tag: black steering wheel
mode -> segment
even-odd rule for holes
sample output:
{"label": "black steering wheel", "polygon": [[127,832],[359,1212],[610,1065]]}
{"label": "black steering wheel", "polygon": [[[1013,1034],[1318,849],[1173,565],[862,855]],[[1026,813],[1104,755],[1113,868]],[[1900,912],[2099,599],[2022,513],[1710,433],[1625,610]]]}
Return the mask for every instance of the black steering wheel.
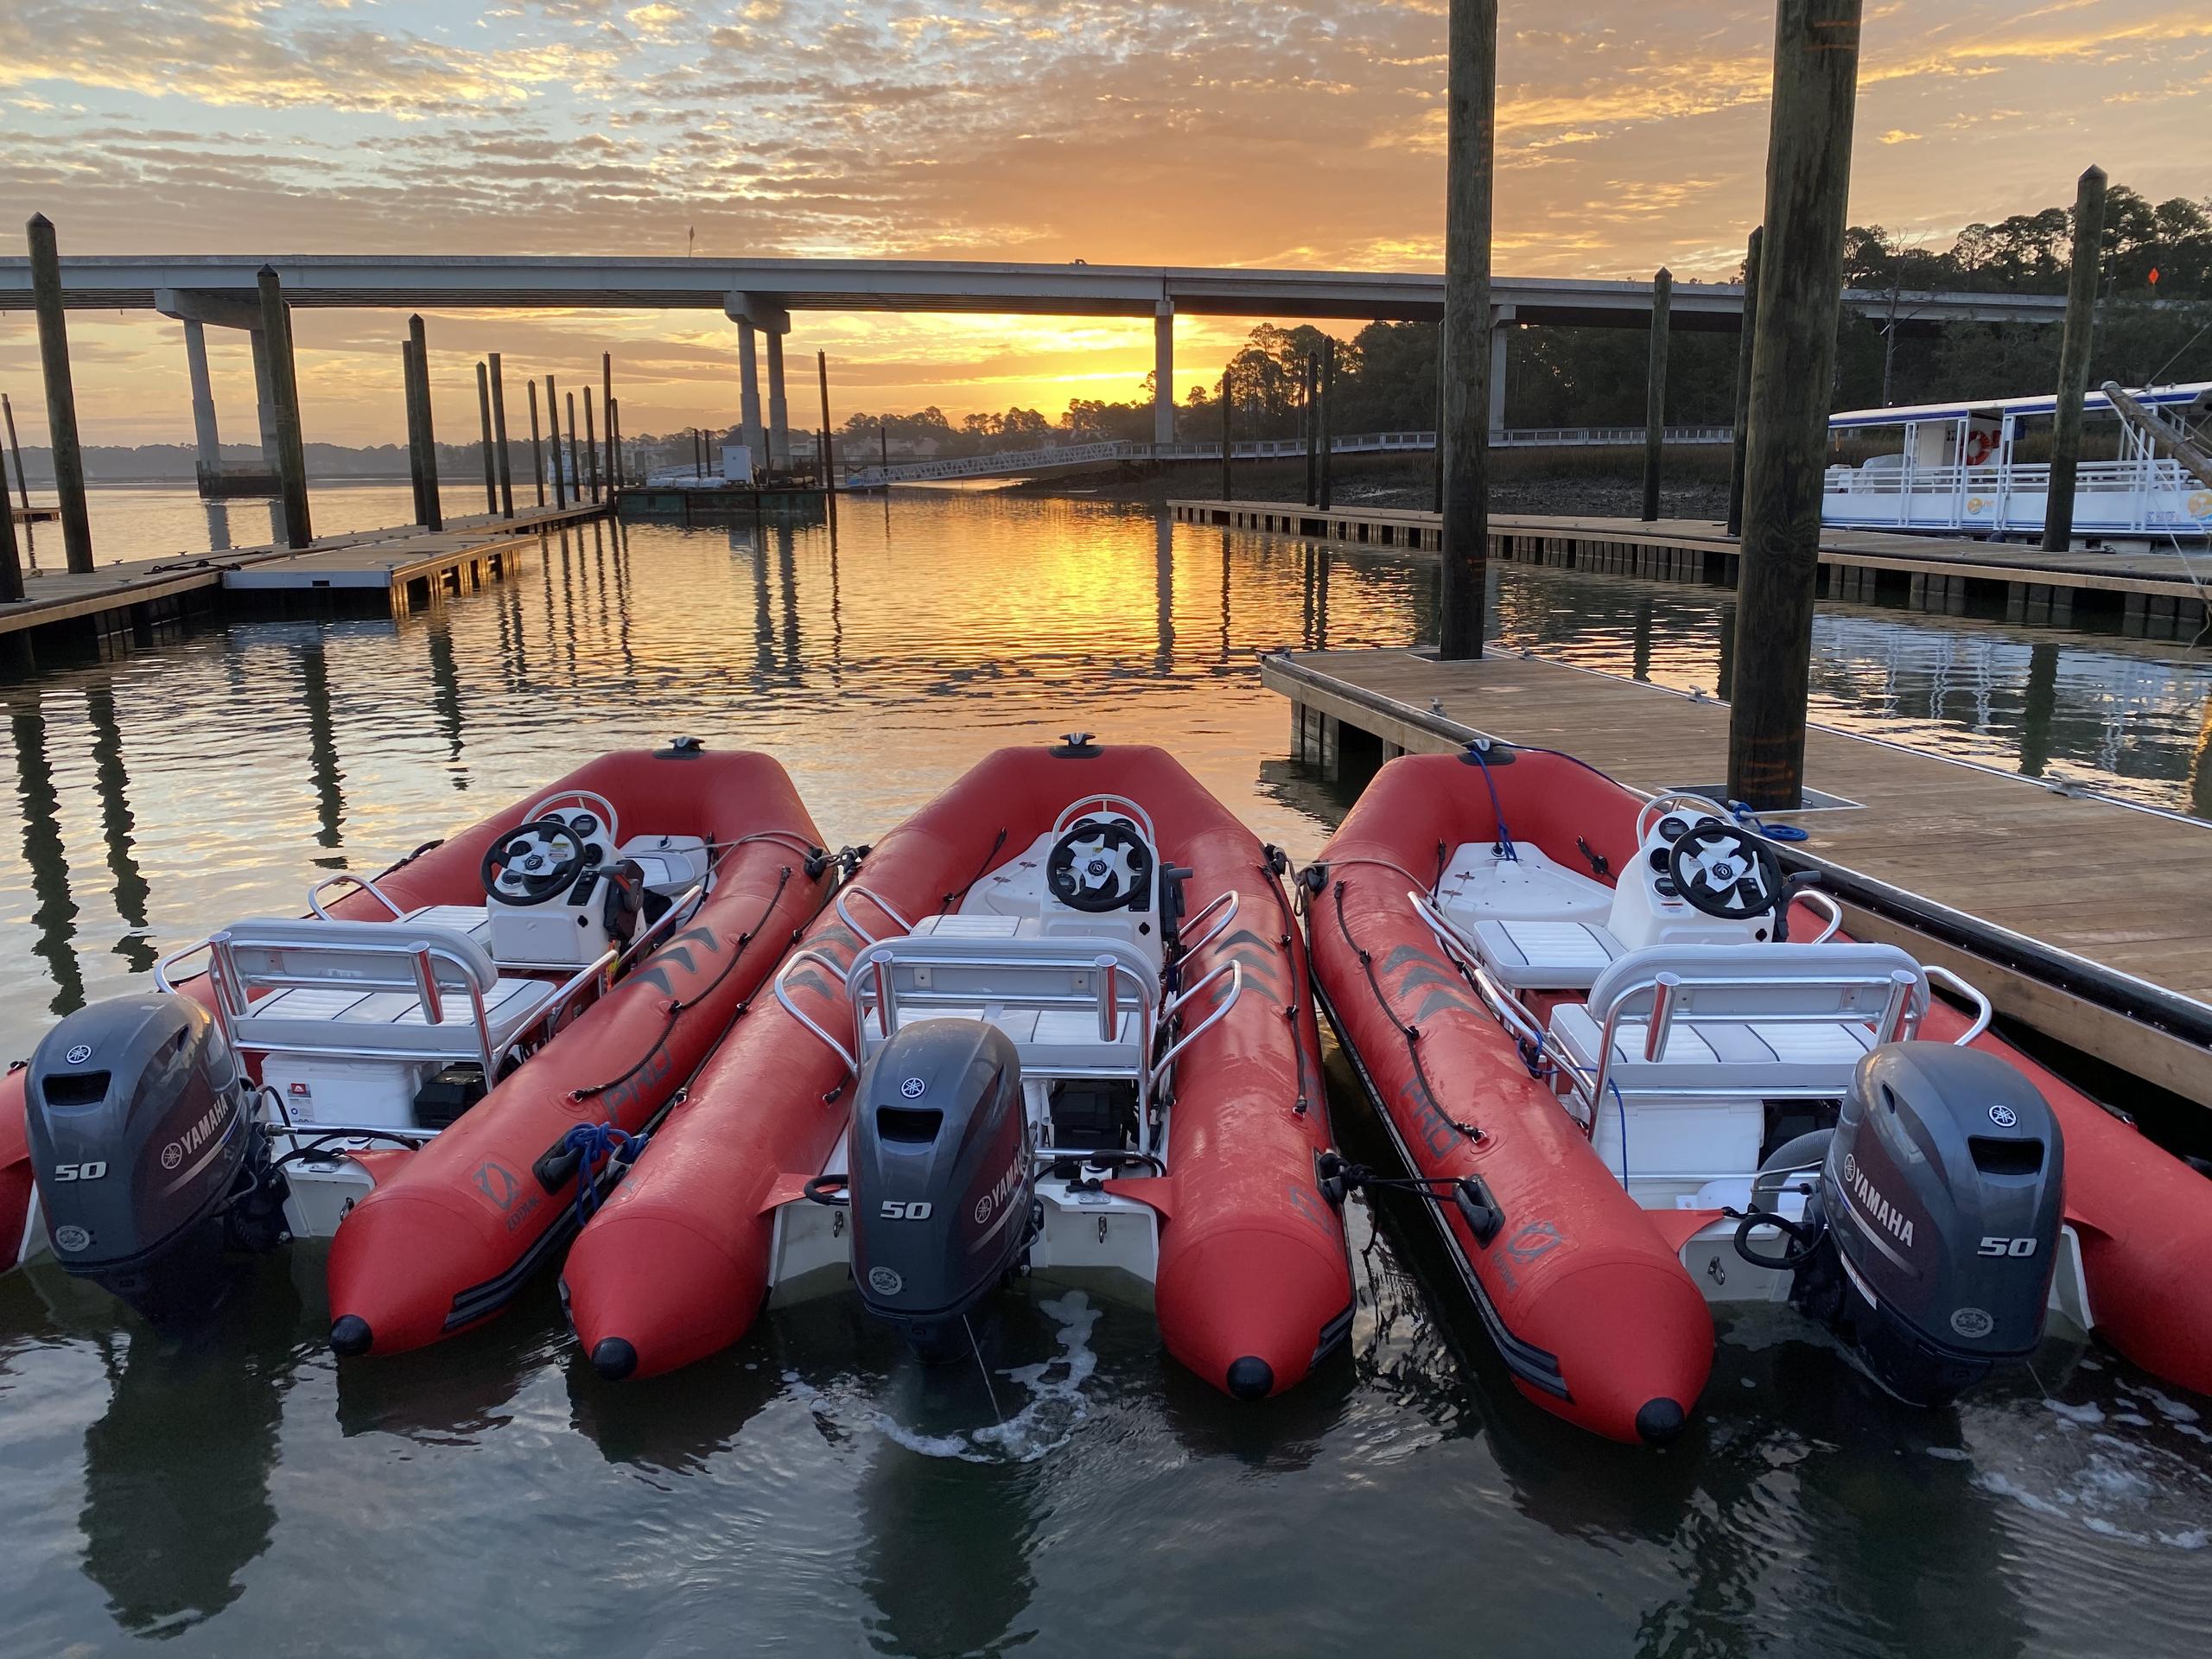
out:
{"label": "black steering wheel", "polygon": [[1087,913],[1101,913],[1129,906],[1148,890],[1154,868],[1154,853],[1135,826],[1122,819],[1087,817],[1079,820],[1054,842],[1046,862],[1046,882],[1054,897],[1070,908]]}
{"label": "black steering wheel", "polygon": [[1715,918],[1734,921],[1746,920],[1774,912],[1783,901],[1784,885],[1778,860],[1769,844],[1741,830],[1709,818],[1693,825],[1673,842],[1668,853],[1668,869],[1684,898],[1698,911]]}
{"label": "black steering wheel", "polygon": [[532,906],[547,902],[568,892],[588,863],[587,845],[577,831],[556,817],[546,817],[524,823],[495,841],[486,854],[480,871],[486,893],[510,906]]}

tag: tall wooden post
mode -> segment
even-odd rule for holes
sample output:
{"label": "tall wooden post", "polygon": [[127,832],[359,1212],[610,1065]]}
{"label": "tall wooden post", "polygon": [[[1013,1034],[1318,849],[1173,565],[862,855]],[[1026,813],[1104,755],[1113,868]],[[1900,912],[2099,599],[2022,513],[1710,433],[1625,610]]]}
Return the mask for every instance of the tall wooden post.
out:
{"label": "tall wooden post", "polygon": [[548,442],[551,457],[554,489],[554,503],[556,508],[565,508],[568,504],[567,483],[563,461],[559,407],[556,378],[550,374],[546,377],[546,412],[548,426]]}
{"label": "tall wooden post", "polygon": [[1316,394],[1318,365],[1316,357],[1310,353],[1301,359],[1300,389],[1301,409],[1300,434],[1303,444],[1305,467],[1304,503],[1313,507],[1318,500],[1318,459],[1315,445],[1318,421]]}
{"label": "tall wooden post", "polygon": [[1732,441],[1732,455],[1726,529],[1730,536],[1738,536],[1741,532],[1749,404],[1764,231],[1755,227],[1749,236],[1746,253]]}
{"label": "tall wooden post", "polygon": [[413,395],[414,410],[410,426],[413,442],[418,448],[417,463],[423,480],[423,501],[417,520],[426,528],[435,531],[443,529],[425,328],[419,313],[410,317],[410,339],[414,379]]}
{"label": "tall wooden post", "polygon": [[594,413],[592,389],[587,385],[583,390],[584,447],[591,499],[596,504],[601,499],[601,461]]}
{"label": "tall wooden post", "polygon": [[1325,339],[1318,370],[1317,426],[1317,508],[1325,512],[1332,505],[1332,443],[1334,433],[1334,410],[1336,342],[1332,337]]}
{"label": "tall wooden post", "polygon": [[284,518],[285,539],[289,546],[302,549],[313,541],[292,336],[288,307],[283,296],[279,275],[271,264],[264,264],[257,273],[264,335],[267,344],[278,443],[279,480]]}
{"label": "tall wooden post", "polygon": [[1672,277],[1670,271],[1663,267],[1655,274],[1648,362],[1645,450],[1643,490],[1642,522],[1653,523],[1659,518]]}
{"label": "tall wooden post", "polygon": [[477,388],[479,392],[481,460],[487,503],[487,516],[496,516],[499,508],[496,459],[493,450],[493,435],[488,365],[480,359],[476,367]]}
{"label": "tall wooden post", "polygon": [[49,441],[67,569],[72,573],[90,573],[93,566],[82,453],[79,437],[55,232],[52,222],[41,213],[33,215],[26,225],[35,313],[48,416]]}
{"label": "tall wooden post", "polygon": [[[29,509],[28,484],[10,401],[4,393],[0,393],[0,416],[3,416],[9,449],[14,463],[16,486],[20,503],[25,509]],[[4,503],[4,478],[0,478],[0,503]]]}
{"label": "tall wooden post", "polygon": [[537,397],[537,383],[534,378],[528,381],[529,394],[528,397],[532,456],[532,473],[537,507],[543,508],[546,504],[545,480]]}
{"label": "tall wooden post", "polygon": [[2073,219],[2073,239],[2042,547],[2044,551],[2066,551],[2071,543],[2083,404],[2088,385],[2094,315],[2101,262],[2101,245],[2107,180],[2103,171],[2093,165],[2080,176]]}
{"label": "tall wooden post", "polygon": [[501,517],[510,520],[514,517],[511,453],[505,414],[501,354],[493,352],[489,358],[493,419]]}
{"label": "tall wooden post", "polygon": [[1761,277],[1751,385],[1730,734],[1728,794],[1756,809],[1794,809],[1802,799],[1808,677],[1830,399],[1840,303],[1842,256],[1863,0],[1779,0]]}
{"label": "tall wooden post", "polygon": [[[575,393],[565,393],[564,411],[567,422],[569,467],[571,491],[575,502],[581,506],[583,500],[584,472],[579,459],[579,435],[577,425]],[[559,452],[556,444],[556,463]]]}
{"label": "tall wooden post", "polygon": [[5,476],[0,476],[0,603],[18,601],[24,597],[24,577],[18,550],[13,509],[5,499]]}
{"label": "tall wooden post", "polygon": [[822,426],[821,463],[829,527],[834,537],[837,524],[837,510],[832,444],[832,427],[826,370],[826,351],[817,351],[817,371]]}
{"label": "tall wooden post", "polygon": [[403,338],[403,400],[407,435],[407,448],[415,522],[427,524],[429,516],[418,420],[415,353],[412,339]]}
{"label": "tall wooden post", "polygon": [[622,487],[623,480],[622,463],[623,460],[619,423],[619,400],[609,399],[606,405],[607,443],[609,461],[608,486],[610,497]]}
{"label": "tall wooden post", "polygon": [[1438,437],[1443,454],[1440,655],[1448,661],[1481,657],[1487,571],[1487,522],[1491,244],[1497,14],[1497,0],[1451,0],[1447,36],[1448,72],[1443,418]]}
{"label": "tall wooden post", "polygon": [[607,446],[605,475],[610,491],[613,488],[619,476],[614,446],[614,427],[612,411],[614,397],[612,388],[612,364],[611,351],[602,352],[602,378],[601,404],[606,423],[606,442]]}
{"label": "tall wooden post", "polygon": [[1220,390],[1221,416],[1221,481],[1222,499],[1224,504],[1232,499],[1232,416],[1233,375],[1230,367],[1224,366]]}

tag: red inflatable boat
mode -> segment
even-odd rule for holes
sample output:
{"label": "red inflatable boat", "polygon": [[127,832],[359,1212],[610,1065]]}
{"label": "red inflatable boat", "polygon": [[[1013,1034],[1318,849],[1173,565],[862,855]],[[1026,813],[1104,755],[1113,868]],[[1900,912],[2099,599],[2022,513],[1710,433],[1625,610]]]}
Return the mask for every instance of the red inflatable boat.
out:
{"label": "red inflatable boat", "polygon": [[569,1252],[562,1281],[577,1335],[603,1376],[649,1376],[694,1362],[741,1338],[769,1295],[855,1294],[930,1355],[968,1352],[969,1314],[1013,1272],[1150,1295],[1167,1350],[1230,1395],[1254,1399],[1293,1386],[1348,1330],[1352,1300],[1343,1228],[1316,1185],[1330,1131],[1303,963],[1274,860],[1171,756],[1154,747],[1097,747],[1077,737],[1052,750],[1001,750],[881,841],[715,1058]]}
{"label": "red inflatable boat", "polygon": [[[310,917],[237,922],[167,959],[156,972],[162,992],[178,964],[205,954],[208,969],[159,994],[115,998],[67,1016],[8,1084],[4,1123],[29,1145],[0,1167],[5,1181],[35,1165],[39,1204],[63,1266],[106,1283],[158,1319],[189,1314],[223,1249],[334,1233],[328,1268],[334,1348],[345,1356],[410,1350],[490,1317],[575,1230],[579,1172],[604,1181],[625,1141],[654,1119],[822,903],[831,863],[781,766],[759,753],[709,753],[689,741],[659,752],[613,753],[369,880],[334,878],[310,892]],[[91,1168],[130,1174],[86,1185]]]}
{"label": "red inflatable boat", "polygon": [[1306,925],[1317,988],[1371,1096],[1437,1221],[1520,1391],[1566,1419],[1623,1442],[1671,1439],[1705,1385],[1714,1340],[1707,1302],[1788,1300],[1833,1327],[1878,1379],[1905,1398],[1940,1403],[2037,1343],[2048,1313],[2100,1336],[2145,1369],[2197,1392],[2212,1391],[2212,1283],[2194,1266],[2212,1258],[2212,1184],[2077,1090],[1987,1033],[1987,1005],[1972,988],[1892,947],[1852,943],[1835,929],[1841,913],[1802,876],[1785,880],[1771,844],[1700,798],[1643,798],[1567,756],[1484,744],[1463,756],[1402,757],[1383,767],[1306,876]]}

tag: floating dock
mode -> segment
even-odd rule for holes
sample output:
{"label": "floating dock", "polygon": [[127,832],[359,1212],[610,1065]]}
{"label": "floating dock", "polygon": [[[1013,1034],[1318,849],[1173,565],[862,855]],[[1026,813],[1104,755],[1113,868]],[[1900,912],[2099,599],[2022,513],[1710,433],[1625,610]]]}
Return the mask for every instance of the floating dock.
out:
{"label": "floating dock", "polygon": [[[2212,889],[2202,874],[2212,849],[2212,823],[2079,792],[1815,725],[1807,738],[1807,785],[1841,804],[1766,817],[1802,826],[1811,839],[1780,848],[1786,866],[1819,870],[1856,937],[1897,944],[1976,982],[2002,1013],[2075,1049],[2202,1105],[2212,1105]],[[1717,701],[1516,653],[1447,664],[1412,650],[1271,653],[1260,663],[1263,682],[1291,701],[1294,755],[1351,779],[1399,752],[1452,752],[1479,734],[1569,753],[1640,791],[1720,789],[1726,772],[1728,706]]]}
{"label": "floating dock", "polygon": [[143,637],[156,626],[175,620],[194,600],[226,592],[358,597],[382,593],[397,615],[510,573],[528,547],[544,533],[603,516],[606,506],[588,503],[562,507],[518,509],[512,519],[487,514],[453,519],[439,532],[409,525],[320,537],[306,550],[272,545],[100,565],[89,574],[48,570],[26,574],[27,598],[0,606],[0,640],[13,647],[19,660],[35,632],[65,624],[84,624],[96,636],[125,634]]}
{"label": "floating dock", "polygon": [[[1964,614],[1971,605],[2017,622],[2070,624],[2079,611],[2116,613],[2125,632],[2155,637],[2192,637],[2206,622],[2205,591],[2180,553],[2073,551],[2050,553],[2023,544],[1824,528],[1819,557],[1821,596],[1866,601],[1895,597],[1916,608]],[[1713,522],[1492,513],[1490,518],[1490,557],[1496,561],[1734,585],[1738,542]],[[1175,499],[1167,505],[1178,522],[1288,535],[1330,543],[1434,552],[1440,547],[1440,517],[1426,511],[1353,506],[1319,510],[1298,503]]]}
{"label": "floating dock", "polygon": [[58,521],[60,514],[58,507],[43,505],[11,505],[9,509],[12,521],[18,525]]}

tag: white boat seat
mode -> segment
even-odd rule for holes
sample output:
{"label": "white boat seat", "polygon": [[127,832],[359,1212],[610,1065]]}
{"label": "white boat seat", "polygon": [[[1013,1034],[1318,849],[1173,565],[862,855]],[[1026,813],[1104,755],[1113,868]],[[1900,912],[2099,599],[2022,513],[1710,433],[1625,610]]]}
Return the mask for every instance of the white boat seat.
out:
{"label": "white boat seat", "polygon": [[[1925,973],[1906,952],[1888,944],[1848,944],[1662,946],[1627,953],[1605,968],[1592,984],[1587,1004],[1562,1004],[1552,1012],[1548,1036],[1565,1062],[1594,1074],[1606,1020],[1619,1015],[1608,1077],[1624,1092],[1722,1089],[1766,1096],[1834,1097],[1847,1091],[1854,1066],[1876,1039],[1874,1028],[1902,975],[1909,1027],[1924,1014],[1930,997]],[[1662,1055],[1656,1061],[1643,1058],[1657,976],[1670,973],[1679,980]]]}
{"label": "white boat seat", "polygon": [[[1068,1008],[1010,1008],[995,1003],[970,1003],[965,1006],[904,1001],[899,1006],[897,1023],[901,1031],[930,1018],[954,1018],[985,1020],[999,1027],[1016,1044],[1025,1076],[1065,1077],[1104,1072],[1135,1076],[1141,1060],[1142,1025],[1139,1012],[1127,1004],[1119,1011],[1116,1037],[1111,1043],[1101,1039],[1098,1017],[1092,1010]],[[872,1007],[868,1010],[863,1051],[871,1053],[883,1041],[880,1014]]]}
{"label": "white boat seat", "polygon": [[1614,888],[1586,873],[1556,863],[1532,842],[1515,841],[1513,859],[1501,857],[1491,842],[1465,843],[1455,849],[1435,887],[1436,903],[1465,931],[1483,919],[1573,921],[1602,924],[1611,916]]}
{"label": "white boat seat", "polygon": [[447,928],[465,935],[489,951],[491,941],[489,913],[487,906],[437,905],[418,907],[395,919],[399,923]]}
{"label": "white boat seat", "polygon": [[[430,923],[271,918],[240,921],[213,938],[224,984],[223,1013],[227,1031],[238,1047],[264,1052],[311,1050],[366,1057],[443,1060],[478,1058],[486,1046],[496,1052],[527,1032],[544,1014],[557,988],[548,981],[503,977],[483,947],[466,932]],[[416,982],[416,955],[427,949],[442,1019],[432,1021]],[[471,988],[484,1002],[485,1028],[480,1034],[470,1001]]]}
{"label": "white boat seat", "polygon": [[1475,923],[1471,938],[1480,960],[1497,979],[1514,991],[1588,989],[1602,971],[1625,953],[1625,946],[1608,928],[1593,922],[1563,920],[1489,919]]}

